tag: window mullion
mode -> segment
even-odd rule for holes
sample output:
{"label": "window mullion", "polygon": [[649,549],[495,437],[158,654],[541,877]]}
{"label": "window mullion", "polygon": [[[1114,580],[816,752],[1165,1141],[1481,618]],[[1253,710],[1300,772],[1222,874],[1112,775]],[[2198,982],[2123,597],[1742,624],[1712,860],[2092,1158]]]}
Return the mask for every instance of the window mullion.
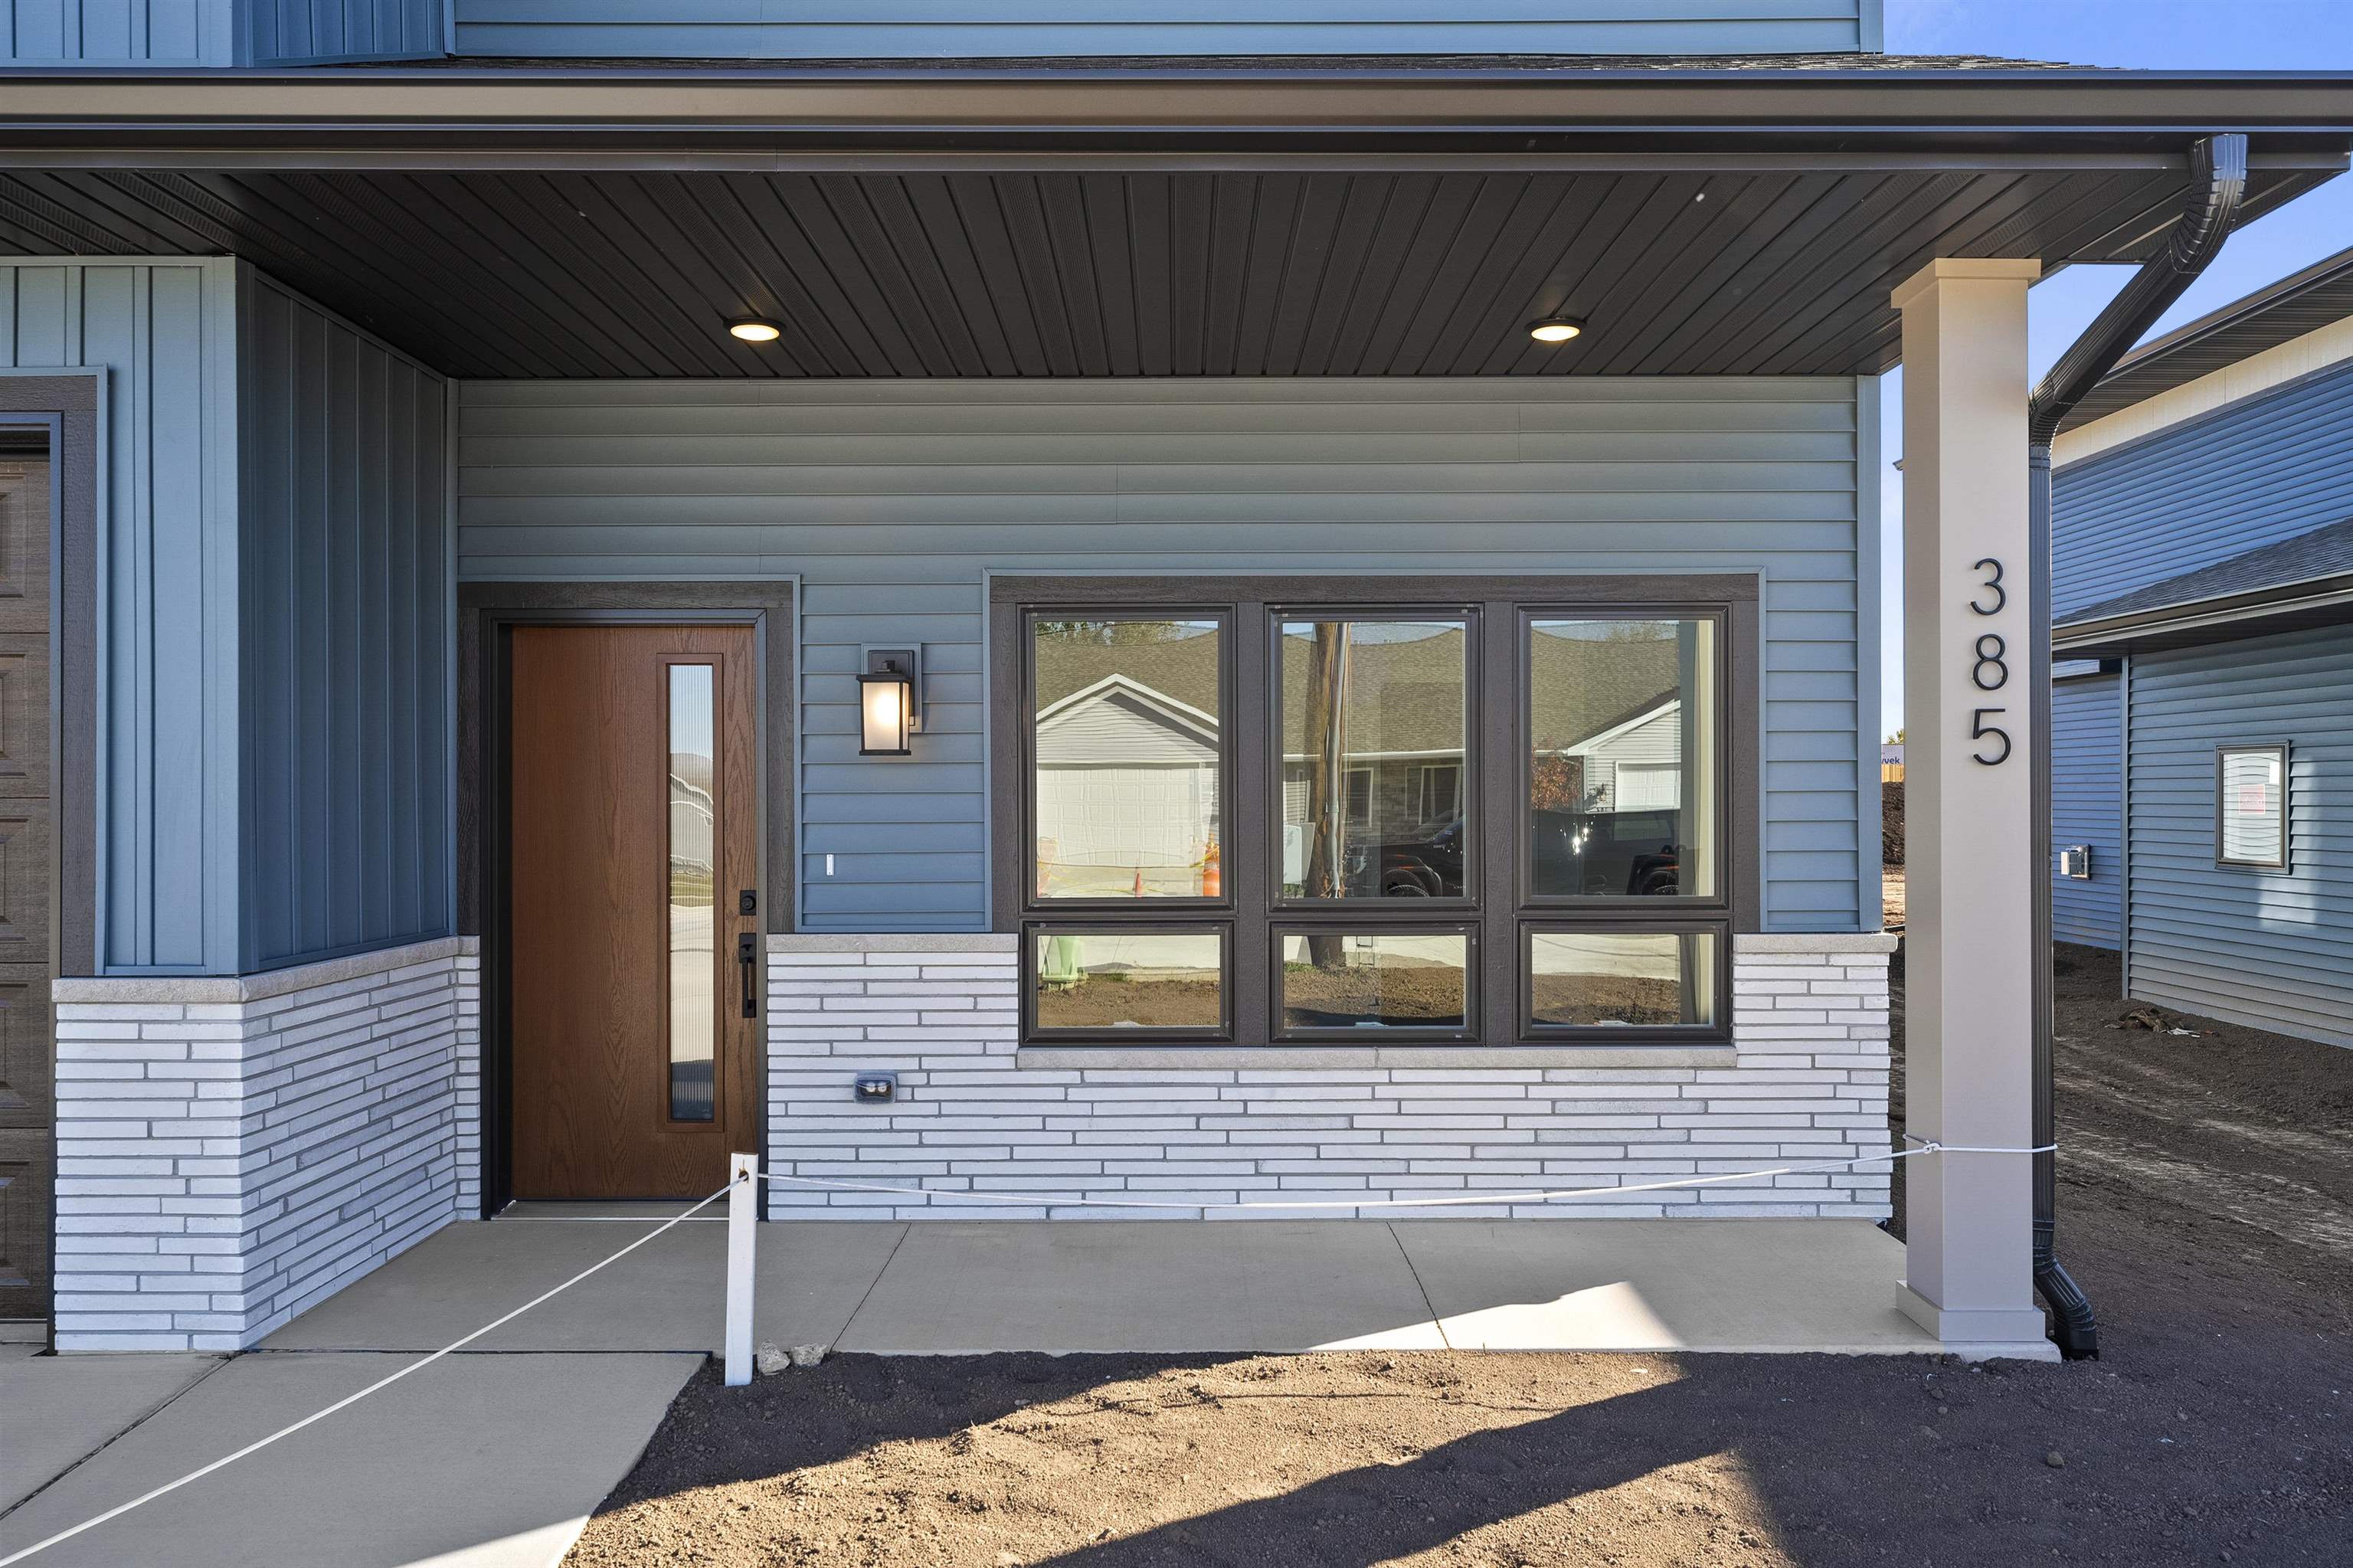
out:
{"label": "window mullion", "polygon": [[1518,1039],[1518,907],[1523,895],[1521,828],[1523,698],[1519,669],[1520,617],[1515,604],[1498,600],[1482,606],[1475,741],[1471,770],[1482,815],[1479,920],[1482,932],[1481,1040],[1493,1044],[1506,1044]]}
{"label": "window mullion", "polygon": [[1272,704],[1269,650],[1275,633],[1263,600],[1235,604],[1231,656],[1233,722],[1229,726],[1232,785],[1228,799],[1234,823],[1226,842],[1243,850],[1225,856],[1236,916],[1229,985],[1232,991],[1237,1043],[1263,1045],[1271,1040],[1275,1022],[1269,981],[1269,912],[1277,890],[1280,859],[1271,868],[1263,848],[1274,836],[1271,822],[1280,821],[1281,767],[1270,760]]}

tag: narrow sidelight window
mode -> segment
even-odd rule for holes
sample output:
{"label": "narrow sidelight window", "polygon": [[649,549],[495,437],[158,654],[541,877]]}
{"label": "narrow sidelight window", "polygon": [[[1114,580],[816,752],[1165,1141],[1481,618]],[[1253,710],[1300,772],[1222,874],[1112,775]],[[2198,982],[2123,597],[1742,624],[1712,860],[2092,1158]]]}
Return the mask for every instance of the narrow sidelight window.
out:
{"label": "narrow sidelight window", "polygon": [[2284,869],[2288,859],[2288,748],[2282,745],[2218,747],[2217,765],[2217,863],[2224,866]]}
{"label": "narrow sidelight window", "polygon": [[1465,897],[1470,891],[1470,816],[1461,787],[1469,714],[1468,622],[1459,620],[1285,619],[1280,622],[1279,662],[1283,818],[1281,826],[1282,891],[1285,899],[1350,900]]}
{"label": "narrow sidelight window", "polygon": [[1154,901],[1222,898],[1224,759],[1224,627],[1213,619],[1058,618],[1039,613],[1029,620],[1032,714],[1032,889],[1035,901]]}
{"label": "narrow sidelight window", "polygon": [[669,1105],[673,1120],[704,1122],[714,1119],[714,1058],[717,1031],[718,922],[716,916],[715,665],[679,662],[669,665],[668,739]]}
{"label": "narrow sidelight window", "polygon": [[1607,931],[1536,929],[1526,933],[1527,1025],[1535,1032],[1556,1029],[1604,1030],[1715,1029],[1720,1022],[1718,935],[1712,930]]}
{"label": "narrow sidelight window", "polygon": [[1471,976],[1472,938],[1467,930],[1420,931],[1383,927],[1379,928],[1277,929],[1273,935],[1280,960],[1277,980],[1281,1033],[1291,1037],[1336,1032],[1357,1033],[1413,1031],[1459,1033],[1467,1029],[1472,1013]]}
{"label": "narrow sidelight window", "polygon": [[1530,619],[1525,651],[1528,760],[1526,817],[1529,889],[1534,901],[1650,896],[1719,902],[1724,898],[1718,622],[1712,617],[1666,619]]}

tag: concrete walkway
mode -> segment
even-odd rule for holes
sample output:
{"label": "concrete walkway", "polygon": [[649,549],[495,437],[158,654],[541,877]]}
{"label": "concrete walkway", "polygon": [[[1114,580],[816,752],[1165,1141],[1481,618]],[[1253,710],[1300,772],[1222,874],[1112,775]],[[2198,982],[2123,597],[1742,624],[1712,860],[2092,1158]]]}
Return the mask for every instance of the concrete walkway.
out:
{"label": "concrete walkway", "polygon": [[[782,1223],[758,1227],[756,1338],[871,1353],[928,1354],[992,1351],[1261,1352],[1345,1348],[1917,1352],[1939,1348],[1894,1307],[1902,1247],[1863,1222],[1734,1219],[1715,1221],[1418,1221]],[[463,1352],[268,1450],[37,1558],[38,1564],[542,1568],[562,1557],[587,1516],[634,1461],[675,1393],[722,1337],[724,1222],[695,1218]],[[1,1358],[0,1556],[206,1463],[460,1337],[641,1235],[675,1209],[639,1204],[587,1211],[524,1206],[491,1224],[451,1225],[237,1356]]]}
{"label": "concrete walkway", "polygon": [[[772,1223],[758,1227],[755,1337],[783,1344],[820,1342],[863,1353],[957,1353],[992,1351],[1267,1352],[1342,1348],[1898,1352],[1938,1348],[1894,1306],[1903,1248],[1876,1227],[1858,1221],[1735,1219],[1653,1221],[1419,1221]],[[590,1219],[541,1209],[484,1224],[452,1226],[267,1339],[265,1350],[428,1350],[448,1342],[643,1233],[659,1213]],[[481,1348],[548,1351],[696,1351],[717,1346],[722,1330],[724,1223],[696,1219],[480,1343]]]}

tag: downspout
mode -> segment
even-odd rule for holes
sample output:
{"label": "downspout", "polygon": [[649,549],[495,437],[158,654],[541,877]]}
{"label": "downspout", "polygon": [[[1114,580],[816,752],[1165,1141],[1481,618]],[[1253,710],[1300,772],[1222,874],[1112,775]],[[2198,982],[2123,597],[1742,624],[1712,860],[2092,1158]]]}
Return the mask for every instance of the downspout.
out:
{"label": "downspout", "polygon": [[[2032,861],[2032,1143],[2040,1149],[2055,1142],[2052,994],[2052,825],[2051,560],[2052,446],[2063,418],[2209,266],[2232,228],[2247,181],[2247,142],[2243,133],[2225,132],[2200,139],[2190,150],[2191,191],[2163,252],[2148,260],[2052,367],[2031,395],[2029,415],[2029,549],[2032,564],[2030,612],[2031,721],[2033,800]],[[2057,1259],[2055,1250],[2056,1155],[2047,1152],[2033,1156],[2033,1278],[2052,1317],[2052,1336],[2066,1359],[2097,1359],[2097,1323],[2090,1300]]]}

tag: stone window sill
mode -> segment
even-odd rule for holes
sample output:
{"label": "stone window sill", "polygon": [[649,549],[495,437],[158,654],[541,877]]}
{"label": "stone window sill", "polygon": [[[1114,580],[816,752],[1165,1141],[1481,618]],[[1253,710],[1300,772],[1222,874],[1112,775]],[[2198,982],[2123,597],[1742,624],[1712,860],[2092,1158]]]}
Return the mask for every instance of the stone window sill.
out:
{"label": "stone window sill", "polygon": [[1018,1049],[1016,1066],[1029,1071],[1202,1071],[1493,1070],[1567,1068],[1726,1068],[1737,1065],[1736,1047],[1726,1044],[1636,1046],[1513,1046],[1443,1045],[1231,1047],[1215,1046],[1030,1045]]}

